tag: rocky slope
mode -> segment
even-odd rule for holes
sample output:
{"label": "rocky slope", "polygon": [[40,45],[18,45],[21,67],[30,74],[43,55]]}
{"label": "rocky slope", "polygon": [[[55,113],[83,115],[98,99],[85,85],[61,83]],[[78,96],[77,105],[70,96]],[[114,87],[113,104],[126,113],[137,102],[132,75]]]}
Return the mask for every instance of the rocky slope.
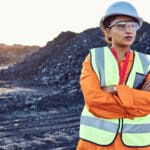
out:
{"label": "rocky slope", "polygon": [[[99,28],[92,28],[78,34],[71,32],[63,32],[52,41],[48,42],[46,46],[42,48],[37,52],[31,55],[26,57],[24,61],[20,62],[15,65],[10,67],[6,70],[0,70],[0,113],[1,111],[0,118],[1,123],[0,128],[0,149],[9,150],[31,149],[32,150],[74,150],[78,140],[79,119],[83,104],[83,97],[79,85],[79,79],[82,63],[90,48],[107,45],[106,44],[103,39],[102,33],[100,32]],[[150,32],[150,26],[148,23],[144,23],[142,29],[138,31],[137,38],[132,48],[145,53],[150,53],[150,40],[149,36]]]}

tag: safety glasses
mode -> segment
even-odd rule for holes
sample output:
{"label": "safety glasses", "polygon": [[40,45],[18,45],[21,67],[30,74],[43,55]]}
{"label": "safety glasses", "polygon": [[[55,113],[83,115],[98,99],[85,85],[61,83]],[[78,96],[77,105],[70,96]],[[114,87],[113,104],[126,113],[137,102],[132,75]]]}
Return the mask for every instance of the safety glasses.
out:
{"label": "safety glasses", "polygon": [[112,28],[114,26],[120,31],[128,31],[126,30],[136,31],[140,28],[138,23],[134,21],[128,20],[130,21],[126,20],[128,21],[122,21],[112,22],[109,26],[109,28]]}

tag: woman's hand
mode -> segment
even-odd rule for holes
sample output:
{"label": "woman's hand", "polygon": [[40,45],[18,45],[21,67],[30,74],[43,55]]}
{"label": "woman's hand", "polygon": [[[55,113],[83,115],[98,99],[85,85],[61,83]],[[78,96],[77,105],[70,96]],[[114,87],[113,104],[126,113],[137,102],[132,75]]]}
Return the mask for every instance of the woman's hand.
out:
{"label": "woman's hand", "polygon": [[112,86],[106,86],[101,88],[106,92],[114,95],[117,95],[117,90],[115,85],[110,85]]}
{"label": "woman's hand", "polygon": [[144,82],[142,86],[141,90],[148,91],[150,91],[150,80],[148,80]]}

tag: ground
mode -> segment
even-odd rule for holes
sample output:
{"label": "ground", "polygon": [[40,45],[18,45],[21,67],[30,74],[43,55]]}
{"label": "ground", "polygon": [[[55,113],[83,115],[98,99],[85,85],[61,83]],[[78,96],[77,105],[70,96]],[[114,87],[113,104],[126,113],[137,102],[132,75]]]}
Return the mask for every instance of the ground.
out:
{"label": "ground", "polygon": [[[75,150],[76,145],[78,140],[79,122],[80,115],[83,105],[80,99],[80,96],[67,97],[59,94],[55,91],[48,87],[40,86],[27,86],[23,87],[17,86],[6,82],[1,84],[0,93],[1,93],[0,98],[0,150],[61,150]],[[52,96],[52,91],[54,92]]]}

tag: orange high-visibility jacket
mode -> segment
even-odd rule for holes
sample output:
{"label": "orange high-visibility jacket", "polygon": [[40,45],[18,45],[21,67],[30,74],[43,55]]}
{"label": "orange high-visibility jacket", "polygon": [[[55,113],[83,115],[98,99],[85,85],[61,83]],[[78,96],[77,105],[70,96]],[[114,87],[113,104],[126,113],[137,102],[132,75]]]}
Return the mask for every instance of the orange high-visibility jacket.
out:
{"label": "orange high-visibility jacket", "polygon": [[[133,119],[134,117],[138,117],[150,114],[150,92],[131,88],[125,85],[117,85],[117,90],[118,96],[115,96],[106,92],[101,89],[100,83],[96,74],[92,69],[90,59],[90,55],[88,55],[83,63],[82,71],[81,72],[80,83],[84,98],[86,107],[87,107],[89,111],[93,113],[95,116],[105,118],[128,118]],[[116,140],[111,144],[113,145],[105,146],[100,146],[81,139],[79,141],[77,146],[77,150],[150,150],[150,147],[140,148],[133,148],[125,146],[121,141],[120,137],[120,133],[118,133]],[[124,81],[127,77],[133,62],[133,52],[131,52],[129,57],[129,61],[125,75]],[[148,74],[146,80],[150,80],[150,74]],[[120,64],[122,67],[124,63],[124,59]],[[125,100],[128,99],[128,101]]]}

